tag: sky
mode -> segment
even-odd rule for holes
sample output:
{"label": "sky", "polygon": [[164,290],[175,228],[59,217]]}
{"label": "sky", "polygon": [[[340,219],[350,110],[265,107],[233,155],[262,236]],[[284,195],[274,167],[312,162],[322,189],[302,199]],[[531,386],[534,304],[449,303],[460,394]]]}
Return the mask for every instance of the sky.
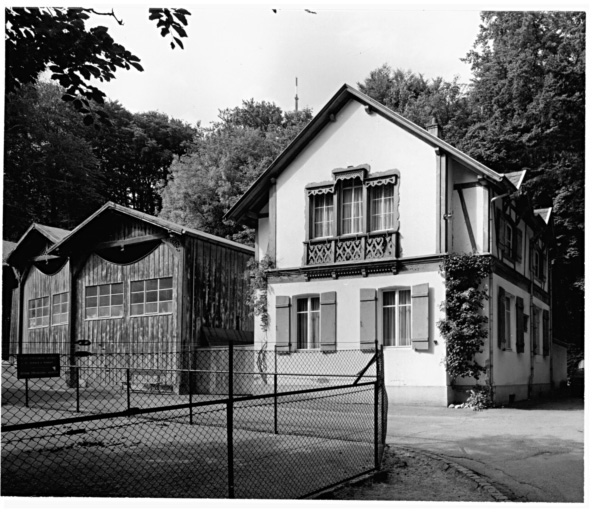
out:
{"label": "sky", "polygon": [[277,3],[272,5],[208,6],[203,4],[185,6],[191,13],[183,50],[170,48],[168,39],[162,38],[153,21],[148,21],[148,7],[139,5],[117,6],[114,13],[125,22],[120,27],[109,17],[97,17],[95,23],[107,25],[114,39],[140,58],[145,72],[117,70],[116,79],[99,85],[111,100],[117,100],[132,113],[156,110],[194,125],[199,120],[204,127],[217,119],[219,110],[239,106],[243,100],[270,101],[287,111],[295,108],[295,78],[298,77],[299,109],[310,107],[315,115],[344,83],[355,86],[369,76],[370,72],[384,64],[422,74],[428,79],[440,76],[450,81],[457,75],[462,83],[468,83],[471,77],[470,66],[460,60],[471,49],[479,29],[479,10],[473,6],[442,7],[433,5],[424,9],[396,4],[386,4],[375,6],[337,5],[311,6],[312,14],[305,11],[305,6],[290,6]]}

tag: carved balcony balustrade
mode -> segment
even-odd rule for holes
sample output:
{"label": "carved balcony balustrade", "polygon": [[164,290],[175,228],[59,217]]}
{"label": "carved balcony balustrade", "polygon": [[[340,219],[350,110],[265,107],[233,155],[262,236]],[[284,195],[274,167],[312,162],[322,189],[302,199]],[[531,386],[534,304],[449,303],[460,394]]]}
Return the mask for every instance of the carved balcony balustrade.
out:
{"label": "carved balcony balustrade", "polygon": [[314,239],[304,242],[304,266],[311,266],[361,261],[360,262],[383,259],[396,259],[398,252],[398,234],[395,230],[377,233],[367,233],[338,237],[331,237],[320,239]]}

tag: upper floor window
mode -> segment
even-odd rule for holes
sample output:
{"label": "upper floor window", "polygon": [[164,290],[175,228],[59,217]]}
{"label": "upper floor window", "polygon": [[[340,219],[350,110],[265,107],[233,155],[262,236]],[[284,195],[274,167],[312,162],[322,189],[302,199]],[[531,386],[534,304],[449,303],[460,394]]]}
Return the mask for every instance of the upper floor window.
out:
{"label": "upper floor window", "polygon": [[130,315],[134,316],[143,315],[147,315],[172,312],[172,277],[166,278],[158,278],[131,282],[130,295]]}
{"label": "upper floor window", "polygon": [[410,289],[383,291],[383,304],[382,308],[383,316],[383,344],[386,346],[411,346],[411,293]]}
{"label": "upper floor window", "polygon": [[362,182],[357,179],[351,179],[343,182],[341,189],[341,234],[348,234],[362,232],[363,217]]}
{"label": "upper floor window", "polygon": [[52,325],[64,324],[68,322],[68,299],[69,293],[65,291],[64,293],[54,294],[52,301],[52,317],[51,321]]}
{"label": "upper floor window", "polygon": [[496,216],[496,221],[498,225],[497,232],[497,244],[500,251],[500,256],[512,261],[521,262],[523,250],[523,232],[517,225],[520,219],[513,221],[512,217],[497,210]]}
{"label": "upper floor window", "polygon": [[123,317],[123,283],[119,283],[107,284],[91,286],[86,286],[85,301],[85,319],[91,319],[104,318]]}
{"label": "upper floor window", "polygon": [[327,193],[314,196],[314,210],[313,233],[313,238],[328,237],[333,235],[333,195]]}
{"label": "upper floor window", "polygon": [[370,207],[371,231],[386,230],[393,228],[394,210],[394,187],[391,183],[385,185],[370,187],[369,193],[370,197]]}
{"label": "upper floor window", "polygon": [[539,247],[534,247],[532,254],[532,261],[533,271],[534,277],[541,281],[545,280],[546,273],[545,268],[545,254],[543,250]]}
{"label": "upper floor window", "polygon": [[502,348],[507,349],[511,349],[511,297],[507,294],[505,294],[504,301],[504,314],[505,318],[504,329],[504,342]]}
{"label": "upper floor window", "polygon": [[43,327],[49,326],[49,296],[43,297],[29,300],[28,307],[28,328]]}
{"label": "upper floor window", "polygon": [[319,296],[312,296],[314,297],[300,298],[297,299],[297,309],[296,313],[297,319],[297,349],[318,349],[320,346],[320,300]]}

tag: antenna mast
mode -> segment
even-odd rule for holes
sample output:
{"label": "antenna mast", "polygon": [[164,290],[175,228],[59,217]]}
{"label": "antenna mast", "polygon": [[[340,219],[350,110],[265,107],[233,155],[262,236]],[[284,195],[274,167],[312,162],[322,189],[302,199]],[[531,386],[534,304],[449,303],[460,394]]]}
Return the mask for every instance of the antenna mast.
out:
{"label": "antenna mast", "polygon": [[298,112],[298,99],[299,101],[298,94],[298,77],[295,77],[295,112]]}

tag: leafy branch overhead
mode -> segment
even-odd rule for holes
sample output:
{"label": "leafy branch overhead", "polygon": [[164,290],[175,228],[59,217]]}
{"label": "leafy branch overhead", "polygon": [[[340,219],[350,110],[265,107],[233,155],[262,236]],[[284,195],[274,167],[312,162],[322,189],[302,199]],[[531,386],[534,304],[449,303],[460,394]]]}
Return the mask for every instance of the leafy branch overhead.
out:
{"label": "leafy branch overhead", "polygon": [[[113,17],[119,24],[123,24],[113,13],[100,13],[88,8],[26,8],[6,8],[6,93],[12,93],[26,85],[37,83],[40,73],[50,69],[52,79],[57,81],[65,90],[62,100],[73,103],[76,110],[84,116],[84,124],[92,125],[97,115],[102,122],[108,123],[108,114],[94,105],[104,105],[106,95],[93,81],[108,82],[115,78],[115,72],[120,69],[143,71],[139,58],[113,39],[105,26],[85,27],[91,14]],[[161,33],[164,38],[174,29],[180,38],[188,36],[182,26],[186,26],[189,12],[184,9],[152,9],[149,19],[158,19],[157,27],[161,27]],[[178,37],[173,38],[183,48]]]}

